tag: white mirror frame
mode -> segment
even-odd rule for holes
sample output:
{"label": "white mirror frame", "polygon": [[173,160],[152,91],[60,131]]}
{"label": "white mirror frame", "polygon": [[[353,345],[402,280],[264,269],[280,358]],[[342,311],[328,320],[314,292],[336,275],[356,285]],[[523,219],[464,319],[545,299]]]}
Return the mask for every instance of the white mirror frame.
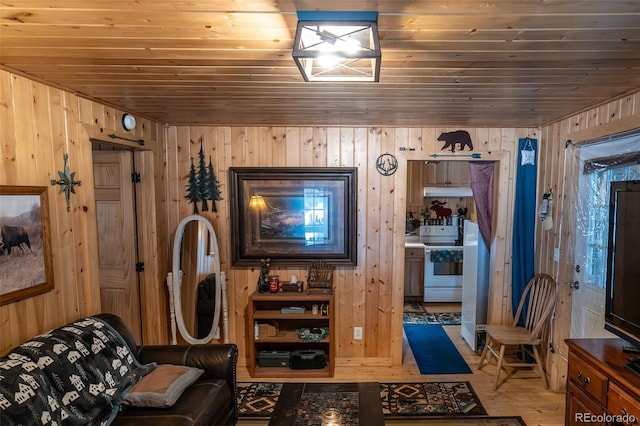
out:
{"label": "white mirror frame", "polygon": [[[176,230],[173,247],[172,270],[167,277],[167,284],[170,299],[171,345],[177,345],[176,324],[181,336],[190,344],[205,344],[220,337],[220,317],[222,308],[224,335],[224,342],[229,344],[228,329],[228,307],[226,293],[226,275],[220,268],[219,249],[215,232],[210,222],[200,215],[190,215],[181,220]],[[209,245],[210,249],[209,255],[214,257],[214,272],[216,285],[214,317],[211,330],[207,336],[201,339],[194,338],[187,330],[184,322],[181,299],[182,281],[182,272],[180,263],[182,243],[185,226],[192,221],[202,222],[208,230],[210,239]]]}

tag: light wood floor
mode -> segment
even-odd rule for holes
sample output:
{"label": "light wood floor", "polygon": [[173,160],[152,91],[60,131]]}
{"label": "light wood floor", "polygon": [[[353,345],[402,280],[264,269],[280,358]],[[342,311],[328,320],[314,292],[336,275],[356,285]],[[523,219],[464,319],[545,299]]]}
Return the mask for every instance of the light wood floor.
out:
{"label": "light wood floor", "polygon": [[[541,379],[530,371],[522,370],[501,385],[496,392],[492,390],[495,369],[495,361],[485,367],[479,372],[477,368],[480,356],[472,350],[460,335],[460,326],[444,326],[449,336],[472,370],[474,374],[446,375],[421,375],[405,337],[403,341],[403,365],[396,367],[346,367],[336,366],[333,378],[308,380],[314,382],[357,382],[374,381],[379,382],[444,381],[469,381],[475,390],[483,405],[490,416],[509,416],[518,415],[522,417],[527,425],[554,426],[564,425],[565,393],[555,393],[544,389]],[[458,305],[439,305],[426,307],[431,312],[448,312],[460,309]],[[251,379],[245,367],[238,367],[238,381],[276,381]],[[240,421],[242,426],[257,425],[266,425],[268,422],[250,421]],[[408,423],[387,421],[388,425]],[[420,424],[415,421],[411,424]],[[284,379],[278,381],[288,381]]]}

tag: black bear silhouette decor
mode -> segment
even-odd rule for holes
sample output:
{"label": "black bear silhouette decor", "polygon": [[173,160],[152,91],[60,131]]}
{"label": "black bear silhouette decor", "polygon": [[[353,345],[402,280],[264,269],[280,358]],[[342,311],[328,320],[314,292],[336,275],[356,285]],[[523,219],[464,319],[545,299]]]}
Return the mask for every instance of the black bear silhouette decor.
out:
{"label": "black bear silhouette decor", "polygon": [[445,143],[441,150],[444,150],[450,147],[451,148],[451,152],[455,152],[456,144],[459,144],[460,148],[459,148],[462,152],[466,145],[470,151],[473,151],[473,144],[470,135],[467,131],[461,130],[455,131],[442,133],[437,139],[439,141],[444,141]]}

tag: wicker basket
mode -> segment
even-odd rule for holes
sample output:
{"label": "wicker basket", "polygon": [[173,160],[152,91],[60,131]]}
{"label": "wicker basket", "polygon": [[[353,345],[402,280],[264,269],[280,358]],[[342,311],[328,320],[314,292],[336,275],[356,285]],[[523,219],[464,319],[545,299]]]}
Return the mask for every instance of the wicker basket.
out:
{"label": "wicker basket", "polygon": [[333,272],[334,266],[330,265],[325,262],[313,262],[308,269],[307,292],[309,294],[332,294],[333,290]]}

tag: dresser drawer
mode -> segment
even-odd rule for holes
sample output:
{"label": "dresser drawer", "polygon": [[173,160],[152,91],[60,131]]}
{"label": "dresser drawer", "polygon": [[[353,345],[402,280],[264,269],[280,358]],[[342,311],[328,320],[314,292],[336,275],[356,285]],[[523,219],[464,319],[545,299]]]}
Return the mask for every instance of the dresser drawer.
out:
{"label": "dresser drawer", "polygon": [[569,360],[568,379],[574,383],[585,392],[602,404],[606,404],[607,388],[608,380],[606,376],[591,365],[571,353],[570,352]]}
{"label": "dresser drawer", "polygon": [[424,248],[410,248],[412,249],[407,248],[406,250],[405,248],[405,258],[408,259],[423,259],[425,255],[425,253]]}
{"label": "dresser drawer", "polygon": [[585,395],[581,385],[577,385],[574,381],[569,381],[567,390],[565,426],[585,426],[585,423],[589,423],[589,426],[606,426],[604,419],[606,411],[603,405],[595,401],[590,397]]}
{"label": "dresser drawer", "polygon": [[610,414],[616,416],[626,416],[626,418],[618,419],[622,424],[629,425],[634,425],[640,423],[640,402],[637,398],[630,394],[625,390],[621,388],[614,383],[610,383],[609,387],[607,409]]}

